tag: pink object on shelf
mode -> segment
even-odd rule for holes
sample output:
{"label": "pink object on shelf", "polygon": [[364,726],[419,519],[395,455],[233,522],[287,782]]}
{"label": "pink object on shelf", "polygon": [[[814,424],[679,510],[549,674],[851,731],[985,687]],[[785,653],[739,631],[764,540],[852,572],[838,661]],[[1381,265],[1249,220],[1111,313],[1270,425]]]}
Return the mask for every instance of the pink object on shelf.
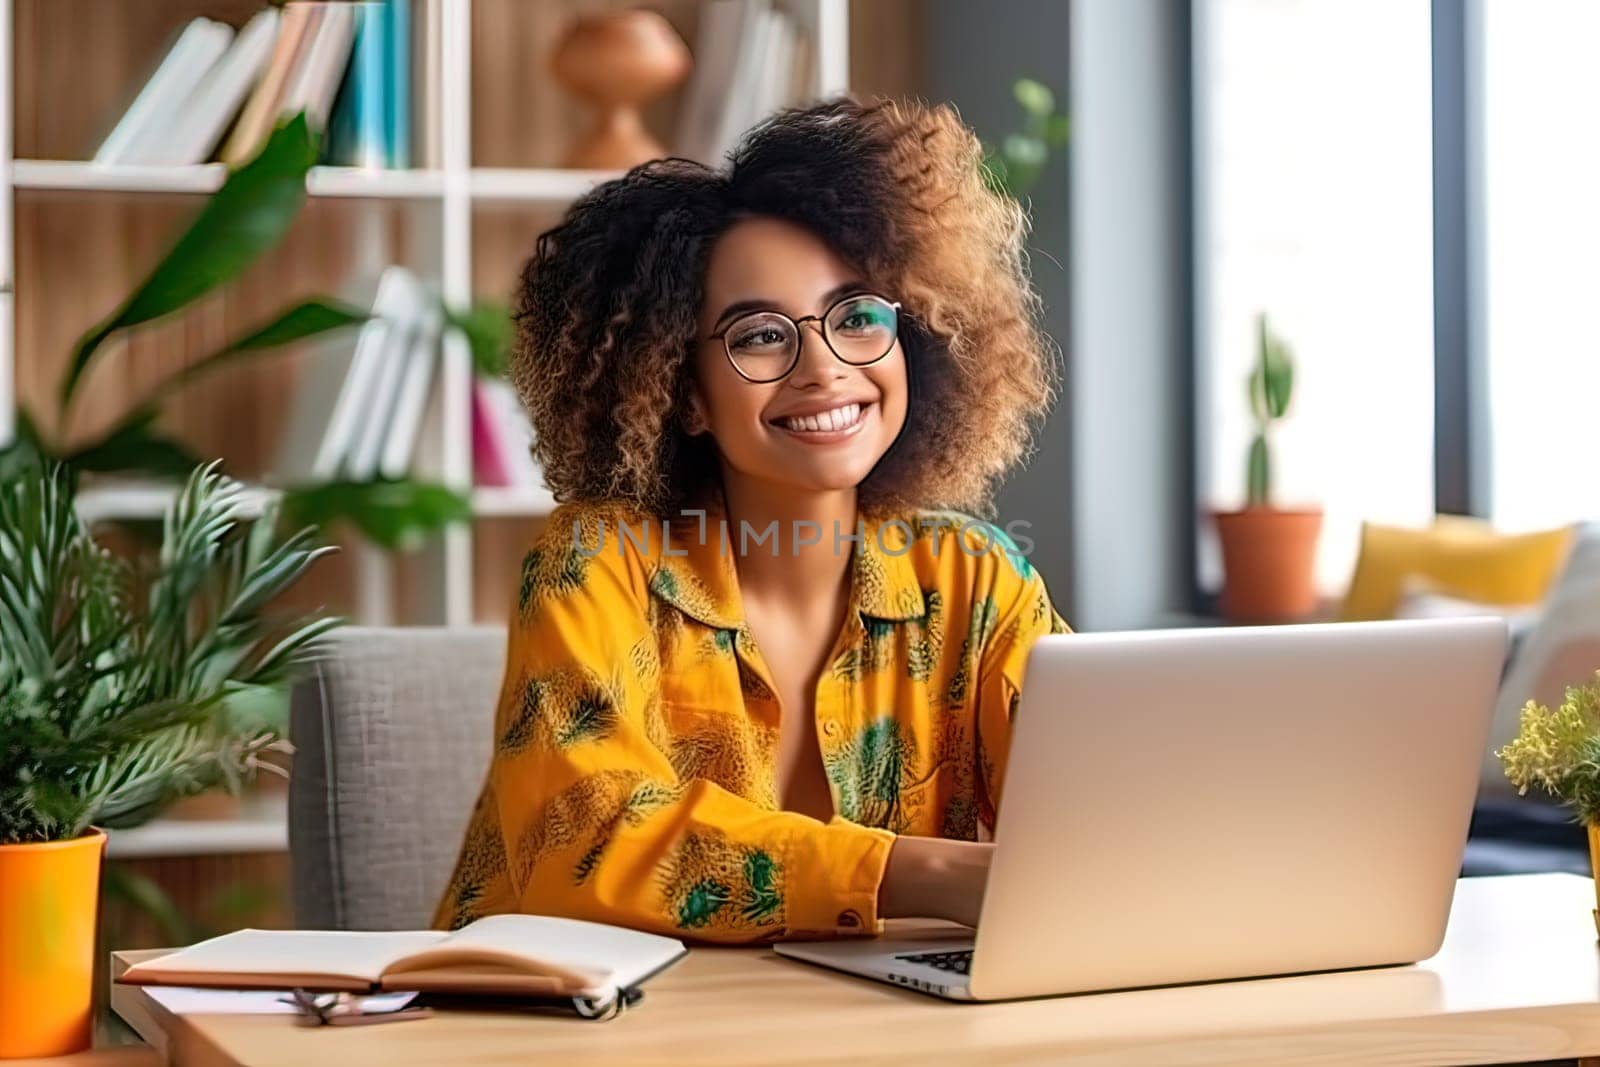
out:
{"label": "pink object on shelf", "polygon": [[471,399],[471,428],[474,476],[475,483],[482,486],[505,487],[513,484],[505,451],[505,442],[500,438],[498,425],[483,383],[474,381]]}

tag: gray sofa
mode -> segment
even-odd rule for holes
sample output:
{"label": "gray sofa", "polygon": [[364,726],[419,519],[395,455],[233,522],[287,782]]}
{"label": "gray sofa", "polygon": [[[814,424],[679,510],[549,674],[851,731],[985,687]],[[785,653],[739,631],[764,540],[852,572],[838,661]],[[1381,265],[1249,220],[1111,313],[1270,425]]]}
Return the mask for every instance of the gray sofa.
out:
{"label": "gray sofa", "polygon": [[499,627],[461,629],[344,629],[334,636],[328,655],[295,690],[291,704],[291,741],[296,749],[290,784],[290,841],[295,919],[300,928],[351,929],[415,929],[427,927],[449,874],[490,755],[495,700],[503,667],[505,634]]}

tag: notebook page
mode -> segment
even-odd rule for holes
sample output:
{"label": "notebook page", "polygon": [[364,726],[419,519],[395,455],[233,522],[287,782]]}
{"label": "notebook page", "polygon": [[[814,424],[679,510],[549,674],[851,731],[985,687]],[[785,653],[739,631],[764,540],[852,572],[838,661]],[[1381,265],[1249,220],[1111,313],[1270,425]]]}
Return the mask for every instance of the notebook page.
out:
{"label": "notebook page", "polygon": [[448,936],[442,932],[272,931],[245,929],[214,938],[165,956],[129,967],[127,977],[135,980],[140,973],[157,974],[166,973],[234,975],[319,975],[375,981],[386,965],[397,958],[430,947]]}
{"label": "notebook page", "polygon": [[505,914],[482,918],[449,935],[438,947],[452,949],[481,949],[520,956],[548,968],[584,976],[592,990],[600,991],[633,984],[684,953],[684,946],[678,940],[610,925],[549,916]]}

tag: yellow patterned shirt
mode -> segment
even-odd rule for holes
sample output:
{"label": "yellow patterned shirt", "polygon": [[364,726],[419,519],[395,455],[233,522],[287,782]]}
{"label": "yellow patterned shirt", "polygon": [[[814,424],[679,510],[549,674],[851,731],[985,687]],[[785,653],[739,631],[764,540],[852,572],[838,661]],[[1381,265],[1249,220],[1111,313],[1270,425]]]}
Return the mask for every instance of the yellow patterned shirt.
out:
{"label": "yellow patterned shirt", "polygon": [[1027,653],[1039,635],[1067,630],[1017,543],[997,529],[948,511],[863,519],[852,542],[842,530],[835,550],[851,553],[850,608],[816,689],[814,722],[836,815],[827,823],[780,808],[776,773],[779,709],[774,685],[743,617],[735,567],[742,532],[745,552],[774,549],[726,522],[718,508],[665,521],[614,506],[566,505],[557,510],[524,562],[512,616],[492,761],[435,924],[453,928],[489,913],[530,912],[607,922],[696,940],[736,942],[876,933],[878,887],[896,833],[975,840],[980,824],[992,828]]}

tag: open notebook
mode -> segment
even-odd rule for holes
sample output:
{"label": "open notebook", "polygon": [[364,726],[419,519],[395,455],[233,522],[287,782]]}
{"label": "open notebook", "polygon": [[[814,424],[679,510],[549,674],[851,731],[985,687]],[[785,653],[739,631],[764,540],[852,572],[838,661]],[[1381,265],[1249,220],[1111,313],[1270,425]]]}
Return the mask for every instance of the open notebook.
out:
{"label": "open notebook", "polygon": [[686,948],[677,940],[603,924],[544,916],[507,914],[483,918],[452,933],[436,931],[397,932],[240,930],[129,967],[117,981],[137,985],[168,985],[238,989],[308,989],[358,992],[401,991],[580,1001],[601,1008],[684,956]]}

